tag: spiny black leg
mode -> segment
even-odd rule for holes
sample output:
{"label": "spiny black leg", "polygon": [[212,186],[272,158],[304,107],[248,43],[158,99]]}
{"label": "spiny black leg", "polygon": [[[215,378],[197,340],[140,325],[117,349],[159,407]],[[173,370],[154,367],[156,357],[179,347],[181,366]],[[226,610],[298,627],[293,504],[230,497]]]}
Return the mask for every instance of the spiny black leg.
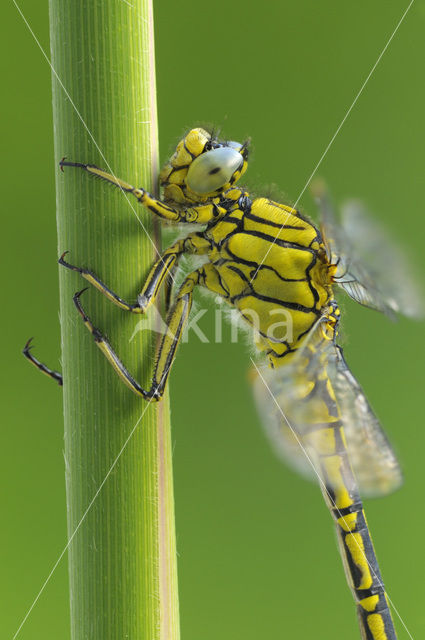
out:
{"label": "spiny black leg", "polygon": [[145,311],[141,308],[139,304],[131,304],[127,302],[110,289],[93,273],[87,269],[75,266],[67,262],[64,258],[68,251],[65,251],[58,260],[58,263],[70,270],[77,272],[106,296],[110,300],[115,304],[126,311],[139,314]]}
{"label": "spiny black leg", "polygon": [[85,312],[79,299],[84,290],[76,293],[73,299],[76,307],[82,318],[85,325],[92,335],[96,343],[121,379],[133,392],[147,400],[160,400],[163,395],[170,370],[175,358],[177,348],[191,309],[193,289],[200,281],[204,267],[188,275],[180,288],[174,304],[169,313],[167,320],[167,329],[163,336],[158,351],[150,390],[144,390],[136,380],[132,377],[108,342],[93,324]]}
{"label": "spiny black leg", "polygon": [[59,259],[59,264],[78,273],[111,301],[123,310],[138,314],[144,314],[156,298],[163,284],[169,282],[166,286],[166,308],[170,305],[172,289],[169,281],[174,279],[174,273],[181,255],[186,252],[201,255],[206,254],[210,248],[210,243],[197,233],[192,233],[187,236],[178,240],[165,250],[160,257],[153,265],[142,288],[135,304],[131,304],[127,302],[114,292],[91,271],[85,268],[80,268],[69,263],[64,259],[68,252],[64,252]]}
{"label": "spiny black leg", "polygon": [[84,168],[82,169],[87,169],[88,166],[92,166],[95,167],[95,165],[90,165],[83,163],[76,162],[66,161],[66,157],[63,157],[59,163],[60,168],[63,173],[64,171],[63,167],[66,166]]}
{"label": "spiny black leg", "polygon": [[128,371],[99,329],[95,327],[85,312],[79,299],[82,293],[88,289],[86,288],[74,294],[73,300],[76,307],[82,318],[85,325],[92,335],[96,344],[113,367],[116,372],[123,381],[133,392],[147,400],[159,400],[162,395],[158,391],[158,385],[153,384],[149,391],[144,390]]}
{"label": "spiny black leg", "polygon": [[130,194],[135,197],[137,201],[153,213],[163,219],[176,222],[188,222],[192,223],[196,222],[202,224],[207,223],[216,217],[217,213],[224,215],[227,210],[214,204],[202,204],[198,206],[190,206],[185,209],[173,207],[169,204],[158,199],[147,192],[142,187],[138,188],[106,171],[92,164],[68,161],[63,157],[59,164],[62,171],[64,167],[70,167],[79,168],[101,179],[106,182],[115,186],[124,192]]}
{"label": "spiny black leg", "polygon": [[57,381],[60,387],[63,385],[63,379],[60,373],[49,368],[32,355],[31,351],[30,351],[32,347],[31,343],[34,338],[30,338],[25,345],[22,351],[24,357],[36,367],[40,371],[49,377]]}
{"label": "spiny black leg", "polygon": [[117,187],[126,193],[130,193],[135,196],[138,201],[142,202],[146,193],[144,189],[142,188],[137,189],[132,185],[121,179],[107,172],[93,164],[77,162],[67,161],[65,156],[63,157],[59,164],[61,171],[64,172],[64,167],[70,167],[79,168],[94,176],[99,178]]}

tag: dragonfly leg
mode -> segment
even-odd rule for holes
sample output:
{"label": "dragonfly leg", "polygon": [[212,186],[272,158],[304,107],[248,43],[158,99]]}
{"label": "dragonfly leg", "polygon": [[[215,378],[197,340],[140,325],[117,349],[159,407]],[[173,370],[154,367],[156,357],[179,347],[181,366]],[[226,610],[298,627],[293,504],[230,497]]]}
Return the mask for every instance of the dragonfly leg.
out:
{"label": "dragonfly leg", "polygon": [[[77,267],[69,263],[65,260],[65,256],[68,252],[63,253],[59,259],[59,264],[73,271],[77,272],[104,295],[112,302],[123,310],[138,314],[142,314],[146,312],[147,308],[154,302],[164,280],[172,279],[172,274],[174,269],[177,265],[179,259],[183,253],[201,254],[206,253],[210,246],[208,242],[202,238],[200,234],[192,233],[176,242],[166,250],[158,260],[153,265],[137,299],[137,303],[133,304],[127,302],[112,290],[89,269]],[[172,294],[168,289],[167,298]]]}
{"label": "dragonfly leg", "polygon": [[205,255],[211,248],[209,241],[206,240],[201,233],[194,232],[179,240],[166,250],[158,261],[154,263],[143,287],[138,297],[138,304],[142,312],[145,312],[150,305],[154,302],[161,287],[165,282],[166,290],[165,294],[166,300],[166,309],[170,307],[174,271],[178,265],[178,261],[185,252],[194,255]]}
{"label": "dragonfly leg", "polygon": [[156,215],[165,220],[182,223],[197,223],[204,224],[226,213],[226,210],[214,203],[185,208],[179,208],[173,207],[150,194],[144,188],[136,188],[132,185],[121,179],[92,164],[67,161],[64,157],[59,164],[62,170],[65,167],[73,167],[82,169],[91,175],[95,176],[117,187],[122,191],[135,197],[137,201]]}
{"label": "dragonfly leg", "polygon": [[63,385],[63,380],[62,375],[58,372],[49,368],[35,357],[31,352],[32,344],[31,346],[32,338],[30,338],[25,345],[22,351],[25,358],[31,363],[40,371],[49,377],[53,379],[61,386]]}
{"label": "dragonfly leg", "polygon": [[203,266],[189,275],[184,281],[178,292],[174,304],[169,313],[164,334],[157,354],[156,363],[150,389],[144,390],[128,371],[110,344],[98,329],[93,324],[81,305],[80,297],[84,290],[76,293],[74,297],[74,302],[83,320],[85,325],[92,335],[97,345],[114,369],[120,378],[133,392],[147,400],[160,400],[163,395],[170,370],[175,358],[176,350],[180,341],[182,333],[188,318],[192,304],[193,288],[199,284],[202,276]]}

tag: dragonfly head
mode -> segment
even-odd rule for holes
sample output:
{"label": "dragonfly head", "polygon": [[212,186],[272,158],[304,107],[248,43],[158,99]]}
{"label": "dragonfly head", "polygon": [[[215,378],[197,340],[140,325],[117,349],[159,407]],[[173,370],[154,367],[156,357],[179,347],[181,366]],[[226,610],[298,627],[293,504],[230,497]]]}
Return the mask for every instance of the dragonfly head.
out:
{"label": "dragonfly head", "polygon": [[160,183],[164,190],[164,200],[179,203],[206,202],[218,196],[237,182],[247,169],[248,149],[249,140],[243,144],[232,141],[222,141],[212,134],[201,128],[196,128],[189,131],[178,144],[176,150],[169,161],[160,172]]}

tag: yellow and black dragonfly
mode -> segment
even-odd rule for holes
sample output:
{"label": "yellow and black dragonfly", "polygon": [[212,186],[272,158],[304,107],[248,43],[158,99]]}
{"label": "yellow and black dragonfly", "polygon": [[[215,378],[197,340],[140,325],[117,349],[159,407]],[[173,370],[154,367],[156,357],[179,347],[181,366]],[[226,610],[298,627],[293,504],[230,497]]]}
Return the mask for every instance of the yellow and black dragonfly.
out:
{"label": "yellow and black dragonfly", "polygon": [[[345,216],[345,229],[335,223],[329,201],[323,189],[317,191],[322,215],[321,231],[296,208],[261,197],[254,197],[236,184],[248,167],[248,144],[220,139],[202,128],[194,128],[186,134],[160,173],[161,199],[91,164],[62,160],[60,168],[73,167],[91,174],[134,196],[141,205],[166,222],[203,225],[201,229],[175,241],[154,264],[136,300],[129,303],[112,290],[87,267],[73,266],[62,253],[59,264],[78,273],[122,310],[137,314],[145,314],[185,253],[203,257],[203,264],[184,278],[169,307],[165,331],[159,346],[151,387],[146,389],[131,375],[107,339],[87,315],[81,303],[81,291],[74,295],[74,303],[93,339],[124,383],[142,399],[160,401],[191,309],[194,287],[201,287],[220,297],[238,312],[251,329],[255,345],[268,362],[266,371],[257,366],[256,394],[263,419],[274,442],[296,469],[317,477],[337,527],[343,561],[356,602],[362,638],[369,640],[394,640],[396,636],[387,599],[364,514],[360,494],[385,494],[401,484],[401,473],[394,454],[362,390],[348,368],[337,342],[340,311],[334,296],[334,284],[340,284],[350,296],[362,304],[392,314],[399,311],[417,316],[416,291],[408,291],[408,281],[393,259],[391,273],[387,262],[384,270],[371,243],[383,243],[380,235],[355,208]],[[61,376],[44,366],[30,353],[28,343],[23,352],[38,368],[61,383]],[[376,257],[367,268],[361,252]]]}

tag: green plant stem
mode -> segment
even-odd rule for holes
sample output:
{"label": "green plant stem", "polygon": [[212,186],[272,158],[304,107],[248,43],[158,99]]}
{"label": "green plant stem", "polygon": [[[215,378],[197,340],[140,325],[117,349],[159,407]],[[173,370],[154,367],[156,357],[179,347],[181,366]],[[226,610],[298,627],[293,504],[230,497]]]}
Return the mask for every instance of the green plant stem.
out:
{"label": "green plant stem", "polygon": [[[72,295],[86,284],[77,274],[60,267],[60,307],[64,385],[65,453],[69,537],[74,536],[69,548],[69,560],[72,640],[177,640],[179,635],[174,516],[168,398],[150,405],[133,395],[120,381],[95,344],[72,303]],[[94,163],[139,186],[155,191],[157,171],[157,134],[152,6],[150,0],[113,1],[50,0],[51,42],[53,73],[53,108],[56,163],[64,155],[71,160]],[[68,168],[62,174],[56,164],[57,196],[58,255],[67,249],[70,263],[90,268],[125,299],[134,300],[155,257],[160,235],[150,214],[120,192],[76,169]],[[141,317],[122,312],[92,287],[80,299],[95,325],[105,333],[131,373],[145,386],[149,386],[157,335],[150,331],[139,331],[130,339]],[[123,444],[143,415],[124,449]]]}

